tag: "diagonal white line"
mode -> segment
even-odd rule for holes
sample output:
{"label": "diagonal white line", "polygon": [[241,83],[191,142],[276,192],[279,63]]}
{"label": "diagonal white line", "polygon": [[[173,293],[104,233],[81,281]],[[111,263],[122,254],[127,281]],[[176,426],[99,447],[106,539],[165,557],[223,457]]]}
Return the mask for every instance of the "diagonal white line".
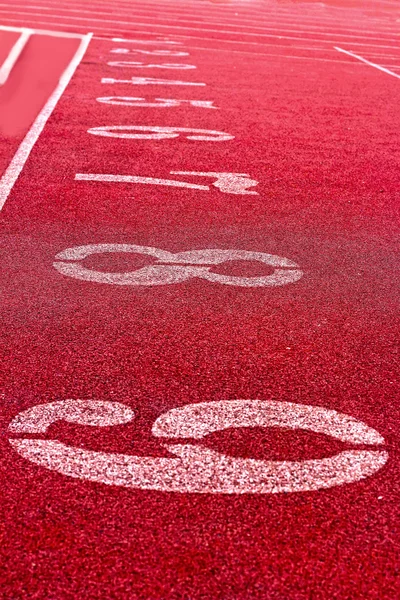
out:
{"label": "diagonal white line", "polygon": [[400,79],[400,75],[395,73],[384,67],[375,63],[371,62],[364,58],[356,54],[338,47],[334,46],[335,50],[350,56],[364,63],[390,75],[396,78]]}
{"label": "diagonal white line", "polygon": [[10,164],[0,180],[0,209],[1,211],[32,150],[53,111],[75,72],[85,53],[93,35],[92,33],[88,33],[87,35],[83,36],[78,48],[72,60],[60,79],[56,88],[39,114],[19,147]]}
{"label": "diagonal white line", "polygon": [[19,58],[29,39],[33,32],[29,29],[24,29],[16,42],[12,48],[5,61],[0,68],[0,86],[5,84],[12,70]]}

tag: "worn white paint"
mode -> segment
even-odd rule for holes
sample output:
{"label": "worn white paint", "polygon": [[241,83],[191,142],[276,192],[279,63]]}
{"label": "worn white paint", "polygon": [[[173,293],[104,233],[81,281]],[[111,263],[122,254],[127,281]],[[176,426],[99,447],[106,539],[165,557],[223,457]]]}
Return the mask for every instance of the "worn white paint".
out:
{"label": "worn white paint", "polygon": [[152,427],[152,433],[157,437],[191,438],[200,439],[211,433],[233,427],[275,427],[305,430],[334,437],[342,442],[351,444],[378,445],[384,443],[384,438],[374,429],[362,422],[352,417],[324,407],[299,404],[287,402],[256,400],[228,400],[190,404],[170,410],[159,417]]}
{"label": "worn white paint", "polygon": [[[359,481],[376,473],[388,461],[388,452],[381,450],[345,450],[332,457],[300,461],[270,461],[229,456],[200,445],[170,443],[169,439],[186,437],[200,440],[210,433],[233,427],[282,427],[295,430],[302,429],[326,434],[354,445],[367,444],[381,445],[385,441],[379,433],[362,422],[351,417],[328,409],[285,402],[250,400],[230,400],[187,405],[164,413],[153,423],[152,434],[163,441],[163,446],[174,456],[170,458],[157,458],[98,452],[68,446],[58,441],[39,439],[9,439],[10,443],[19,454],[29,461],[46,468],[71,477],[109,485],[165,492],[193,493],[258,494],[304,492],[316,491]],[[68,400],[63,408],[63,402],[40,405],[18,415],[9,426],[12,433],[45,433],[51,423],[61,419],[78,424],[104,426],[130,422],[134,416],[133,411],[124,405],[104,402],[85,401],[79,401]]]}
{"label": "worn white paint", "polygon": [[19,433],[45,433],[51,424],[61,420],[71,423],[101,427],[118,425],[128,423],[134,419],[134,413],[130,408],[123,404],[116,402],[69,399],[35,406],[17,415],[9,425],[9,431],[14,434]]}
{"label": "worn white paint", "polygon": [[[294,262],[285,258],[260,252],[255,252],[243,250],[228,250],[210,249],[173,253],[153,248],[124,244],[93,244],[66,249],[55,256],[57,260],[52,264],[62,275],[85,281],[104,284],[136,286],[150,286],[180,283],[193,278],[198,278],[225,285],[244,287],[267,287],[280,286],[296,282],[302,277],[303,273]],[[99,271],[85,267],[80,261],[91,254],[111,253],[138,253],[152,256],[157,260],[156,264],[133,271],[123,273]],[[252,261],[258,261],[274,268],[274,273],[266,276],[252,277],[242,277],[223,275],[211,272],[211,265],[216,265],[235,260]]]}

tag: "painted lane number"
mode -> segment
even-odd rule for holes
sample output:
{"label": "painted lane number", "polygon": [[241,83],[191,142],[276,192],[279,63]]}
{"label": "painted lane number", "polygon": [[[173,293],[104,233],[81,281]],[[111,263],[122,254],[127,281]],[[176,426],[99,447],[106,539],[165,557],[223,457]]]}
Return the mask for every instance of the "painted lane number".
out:
{"label": "painted lane number", "polygon": [[[247,427],[276,427],[305,430],[324,434],[353,445],[383,445],[385,440],[378,432],[355,418],[325,408],[277,401],[243,400],[229,400],[191,404],[170,410],[159,416],[152,426],[152,433],[174,457],[160,458],[100,452],[66,445],[58,441],[42,439],[9,439],[10,444],[23,457],[33,463],[70,477],[109,485],[166,492],[229,494],[262,494],[316,491],[359,481],[376,473],[388,461],[388,453],[383,450],[360,449],[343,451],[329,458],[298,461],[271,461],[230,456],[210,449],[204,446],[187,443],[174,443],[174,438],[189,438],[200,440],[210,433],[230,428]],[[12,435],[29,434],[44,435],[52,423],[61,420],[77,424],[96,427],[109,427],[134,421],[134,411],[125,405],[116,402],[85,400],[66,400],[36,406],[17,415],[8,427]]]}
{"label": "painted lane number", "polygon": [[[128,244],[94,244],[69,248],[57,254],[56,260],[52,265],[63,275],[81,280],[114,285],[135,286],[153,286],[180,283],[195,278],[225,285],[245,287],[267,287],[280,286],[296,282],[302,277],[303,273],[295,263],[286,258],[259,252],[254,252],[243,250],[206,249],[174,253],[151,247],[146,247]],[[84,266],[81,261],[89,256],[104,253],[136,253],[150,256],[157,260],[154,264],[134,271],[119,273],[92,270]],[[270,275],[254,277],[241,277],[218,274],[211,271],[212,266],[239,260],[257,261],[274,268],[274,272]]]}

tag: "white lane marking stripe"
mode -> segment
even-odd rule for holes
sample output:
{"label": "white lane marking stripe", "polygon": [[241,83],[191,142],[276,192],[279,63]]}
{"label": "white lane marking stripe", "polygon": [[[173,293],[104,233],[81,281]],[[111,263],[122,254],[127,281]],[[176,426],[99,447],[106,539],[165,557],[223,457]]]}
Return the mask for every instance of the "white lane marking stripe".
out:
{"label": "white lane marking stripe", "polygon": [[[44,35],[57,37],[74,38],[82,38],[83,36],[82,34],[76,33],[63,32],[59,31],[30,28],[31,32],[38,35]],[[26,31],[26,28],[0,25],[0,31],[21,32]],[[16,20],[14,19],[5,19],[8,20]]]}
{"label": "white lane marking stripe", "polygon": [[33,32],[29,29],[24,29],[16,42],[13,46],[2,66],[0,68],[0,86],[5,84],[13,68],[18,60],[28,41]]}
{"label": "white lane marking stripe", "polygon": [[[260,22],[254,25],[243,25],[243,20],[239,19],[238,22],[227,23],[222,21],[208,21],[179,18],[179,23],[190,23],[200,25],[221,26],[244,29],[253,29],[261,31],[284,31],[299,32],[299,24],[291,23],[274,23],[268,22],[268,26],[260,27]],[[171,21],[176,22],[176,15],[160,17],[159,12],[152,15],[142,14],[136,7],[133,11],[117,13],[113,11],[113,16],[118,17],[125,17],[127,16],[153,20],[158,22],[161,21]],[[317,35],[335,35],[339,37],[352,37],[365,38],[367,35],[357,35],[360,30],[354,29],[340,33],[338,29],[332,33],[326,30],[328,27],[318,28],[326,31],[301,31],[304,33],[313,33]],[[101,15],[110,16],[109,12],[94,10],[87,10],[68,8],[62,8],[57,4],[57,10],[62,12],[95,15]],[[36,6],[30,6],[15,4],[14,8],[21,8],[28,9],[33,11],[37,9],[44,11],[50,11],[54,10],[53,8]],[[370,34],[375,35],[379,34],[386,35],[399,35],[393,30],[388,31],[382,30],[377,31],[363,30],[363,34]],[[0,3],[0,7],[5,7],[2,11],[3,13],[6,9],[9,13],[9,5]],[[301,23],[300,27],[307,27],[307,24]],[[67,18],[61,15],[52,15],[58,17]]]}
{"label": "white lane marking stripe", "polygon": [[371,62],[364,58],[356,54],[351,52],[335,46],[334,48],[338,51],[345,54],[350,56],[364,63],[396,78],[400,79],[400,75],[395,73],[384,67],[375,63]]}
{"label": "white lane marking stripe", "polygon": [[[135,21],[95,18],[78,17],[67,15],[65,16],[52,14],[52,18],[75,21],[85,21],[89,22],[92,29],[92,22],[107,23],[111,23],[119,25],[129,25],[176,30],[174,29],[204,32],[217,33],[229,35],[247,36],[254,37],[268,37],[290,39],[309,39],[307,38],[298,38],[290,36],[281,36],[278,29],[276,35],[267,33],[263,33],[239,32],[221,29],[217,29],[199,28],[187,26],[173,25],[166,25],[155,23],[142,23]],[[318,32],[314,32],[294,31],[293,33],[317,35],[329,35],[332,37],[344,37],[350,40],[354,38],[377,41],[383,40],[381,37],[373,37],[353,35],[338,34],[329,32],[323,34]],[[12,11],[12,15],[21,15],[35,19],[37,17],[42,17],[42,14],[38,13],[23,11]],[[0,9],[0,13],[10,14],[10,10]],[[391,39],[384,39],[384,41],[396,43],[399,40]],[[329,40],[317,40],[316,41],[325,42]],[[281,31],[285,31],[283,28]]]}
{"label": "white lane marking stripe", "polygon": [[[265,10],[257,12],[246,10],[246,17],[240,14],[239,23],[243,20],[253,22],[259,23],[261,19],[269,21],[271,17],[276,18],[290,19],[297,24],[299,22],[318,22],[318,24],[335,24],[347,26],[350,21],[339,16],[327,15],[327,19],[323,19],[322,15],[314,14],[301,14],[279,10],[275,6],[273,12],[267,13]],[[208,6],[205,11],[203,6],[196,7],[196,11],[187,11],[186,7],[173,7],[169,4],[163,8],[163,13],[166,9],[175,17],[189,16],[194,18],[203,15],[209,19],[211,6]],[[150,15],[154,14],[159,15],[160,9],[160,3],[141,5],[140,11]],[[57,2],[57,0],[47,0],[46,5],[55,5],[59,8],[64,7],[69,9],[73,5],[81,7],[81,4],[76,2]],[[227,16],[231,18],[238,16],[236,12],[229,14],[227,4],[223,8],[223,14],[219,16],[218,11],[219,7],[215,4],[212,8],[213,13],[217,18],[222,16],[225,20]],[[114,11],[116,7],[115,3],[97,1],[91,4],[91,8],[106,8]],[[374,23],[386,26],[388,25],[387,20],[373,18],[375,19],[368,18],[368,23]],[[131,8],[132,0],[126,2],[119,2],[117,5],[118,9]],[[36,0],[35,6],[29,5],[23,5],[27,8],[36,8],[44,10],[43,6],[37,6],[39,0]]]}
{"label": "white lane marking stripe", "polygon": [[92,37],[93,33],[89,33],[83,37],[75,54],[68,67],[60,79],[58,85],[41,111],[20,145],[10,164],[0,180],[0,211],[1,211],[33,148],[58,102],[64,92],[82,59],[86,51]]}
{"label": "white lane marking stripe", "polygon": [[[227,39],[218,39],[199,36],[180,34],[174,32],[170,32],[170,36],[177,38],[192,40],[202,40],[221,43],[226,43],[238,45],[244,45],[259,46],[272,45],[262,42],[256,42]],[[279,36],[272,35],[267,37],[278,39],[300,40],[304,42],[315,42],[323,44],[335,44],[338,40],[318,40],[301,37]],[[37,21],[30,19],[34,24],[49,25],[60,27],[64,27],[69,26],[74,28],[87,30],[87,26],[83,25],[59,23],[50,21]],[[399,50],[398,46],[366,43],[354,42],[350,42],[354,46],[370,47],[384,49],[388,48]],[[104,31],[111,31],[115,34],[119,32],[126,34],[127,28],[123,29],[114,27],[103,27],[95,25],[90,28],[97,32]],[[141,30],[129,30],[129,35],[145,35],[149,32]],[[2,21],[12,22],[19,21],[17,18],[2,18]],[[161,35],[161,32],[155,32],[155,35]],[[327,49],[323,45],[320,49]],[[146,28],[149,24],[143,24]]]}

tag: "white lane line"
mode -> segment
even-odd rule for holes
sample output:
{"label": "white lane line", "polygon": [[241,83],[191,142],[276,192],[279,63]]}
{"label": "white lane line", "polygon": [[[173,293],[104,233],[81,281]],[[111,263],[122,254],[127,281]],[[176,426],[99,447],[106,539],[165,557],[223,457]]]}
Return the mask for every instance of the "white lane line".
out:
{"label": "white lane line", "polygon": [[10,164],[0,180],[0,209],[1,211],[32,150],[54,109],[69,83],[81,61],[87,49],[93,34],[89,33],[82,37],[81,42],[74,56],[69,65],[61,77],[56,88],[39,114],[19,147]]}
{"label": "white lane line", "polygon": [[[302,16],[301,20],[296,17],[290,21],[283,15],[284,20],[278,21],[282,16],[274,14],[269,19],[267,14],[263,14],[263,18],[250,19],[243,15],[229,15],[229,25],[245,25],[249,27],[253,25],[258,27],[261,25],[275,25],[282,24],[290,26],[309,26],[314,28],[323,29],[330,27],[349,28],[349,21],[330,19],[324,21],[319,18],[316,20],[308,21]],[[225,14],[223,20],[217,20],[221,19],[221,15],[212,15],[209,12],[203,15],[199,12],[194,13],[182,13],[172,12],[170,5],[167,10],[162,13],[164,17],[181,21],[186,19],[191,21],[200,19],[203,24],[207,24],[206,19],[214,19],[208,24],[228,24]],[[108,9],[106,13],[99,14],[114,14],[116,6],[96,6],[92,3],[90,11],[71,8],[70,2],[67,7],[55,1],[58,10],[69,12],[82,12],[88,14],[97,12],[96,8],[103,8]],[[135,15],[142,14],[147,18],[161,17],[159,7],[153,11],[145,10],[136,6],[134,9]],[[376,23],[383,32],[392,32],[398,34],[398,29],[394,28],[386,28],[387,22],[374,22],[369,19],[366,21],[369,25]],[[353,28],[353,31],[360,31],[359,22],[358,20]],[[23,7],[31,9],[40,8],[39,6],[23,5]],[[126,7],[117,6],[117,10],[126,10]],[[46,11],[54,10],[54,8],[41,8]],[[127,13],[132,16],[132,12]],[[317,21],[318,25],[313,24]]]}
{"label": "white lane line", "polygon": [[[231,3],[225,3],[222,5],[200,2],[190,4],[190,10],[214,12],[221,11],[225,14],[239,11],[245,10],[247,14],[251,14],[255,16],[262,16],[266,14],[274,14],[274,13],[287,15],[295,17],[312,16],[321,17],[325,15],[335,17],[335,14],[351,12],[342,7],[324,6],[323,13],[318,13],[314,7],[310,7],[305,10],[302,2],[301,9],[297,8],[293,4],[287,9],[274,2],[270,7],[263,5],[260,9],[252,7],[249,2],[241,3],[237,2]],[[170,2],[159,2],[151,2],[141,3],[141,7],[154,7],[159,9],[162,7],[170,8]],[[117,5],[128,5],[132,3],[132,0],[120,1],[115,3],[107,2],[106,4],[112,8]],[[175,3],[174,8],[187,10],[187,4],[183,3]],[[354,17],[354,11],[349,15]],[[358,10],[356,16],[360,16]],[[381,0],[380,4],[385,3]],[[97,4],[100,0],[96,0]],[[268,8],[271,8],[267,13]]]}
{"label": "white lane line", "polygon": [[13,46],[2,66],[0,68],[0,86],[5,84],[12,70],[22,53],[33,31],[29,29],[24,29],[16,42]]}
{"label": "white lane line", "polygon": [[[60,32],[62,31],[47,30],[41,29],[29,28],[32,34],[43,35],[57,37],[73,38],[80,39],[82,38],[82,34],[78,33]],[[21,27],[16,27],[10,26],[0,25],[0,31],[23,32],[27,30],[27,28]],[[10,19],[6,19],[7,21]]]}
{"label": "white lane line", "polygon": [[[272,12],[266,12],[265,6],[262,11],[253,12],[249,10],[247,5],[245,13],[238,13],[236,7],[234,12],[228,12],[229,6],[221,7],[224,14],[218,14],[219,5],[205,7],[204,5],[196,7],[194,13],[184,5],[179,7],[168,4],[163,8],[163,12],[170,11],[175,17],[184,16],[197,17],[203,15],[207,17],[213,16],[226,18],[227,16],[231,18],[238,17],[239,21],[246,20],[253,18],[253,22],[259,23],[260,19],[280,18],[291,19],[296,23],[300,20],[310,19],[319,23],[333,22],[344,23],[346,26],[349,22],[349,17],[347,14],[345,19],[334,15],[326,15],[327,19],[323,18],[324,15],[313,13],[304,14],[304,10],[300,15],[297,13],[278,10],[275,5]],[[103,8],[108,9],[112,12],[116,9],[121,9],[132,8],[132,0],[124,3],[120,2],[116,3],[98,1],[90,3],[91,8]],[[160,14],[160,3],[150,3],[140,5],[140,10],[149,14]],[[76,2],[59,2],[56,0],[47,0],[45,5],[55,5],[59,8],[63,6],[67,8],[74,6],[82,7],[82,3]],[[23,5],[30,8],[41,8],[44,10],[54,10],[46,8],[42,5],[38,6],[40,0],[36,0],[34,5]],[[368,18],[368,23],[378,23],[387,25],[387,21],[382,19],[376,19]],[[356,18],[353,19],[359,25],[359,13]],[[136,6],[134,10],[138,10]]]}
{"label": "white lane line", "polygon": [[[253,46],[262,46],[271,45],[270,43],[260,42],[245,41],[234,39],[212,38],[195,35],[187,35],[174,32],[169,33],[159,32],[154,32],[154,35],[167,35],[186,40],[199,40],[231,44]],[[147,35],[148,31],[138,30],[127,27],[123,29],[115,27],[103,27],[95,25],[90,27],[97,32],[105,32],[109,31],[115,34],[123,33],[125,35]],[[266,37],[277,39],[298,40],[304,42],[314,42],[322,44],[335,44],[338,40],[329,40],[313,39],[301,37],[272,35]],[[36,21],[32,19],[23,19],[37,25],[50,25],[58,27],[70,27],[76,29],[82,29],[87,30],[87,26],[69,23],[60,23],[48,21]],[[377,44],[365,43],[351,41],[352,46],[360,46],[369,48],[390,49],[394,49],[398,50],[399,46]],[[20,22],[17,18],[8,18],[2,18],[2,21],[13,22]],[[320,49],[328,49],[321,45]],[[76,35],[76,37],[81,37],[81,35]],[[112,41],[110,37],[109,41]]]}
{"label": "white lane line", "polygon": [[[68,15],[62,15],[52,14],[51,18],[63,20],[80,21],[88,21],[91,27],[93,22],[104,23],[110,23],[118,25],[128,25],[148,27],[155,27],[163,29],[173,29],[195,31],[200,33],[204,32],[253,37],[267,37],[289,39],[300,39],[298,38],[284,35],[279,35],[280,32],[287,33],[295,33],[299,34],[320,36],[325,35],[338,38],[358,39],[363,40],[381,41],[397,43],[397,39],[384,39],[381,37],[372,37],[361,35],[345,34],[341,34],[333,32],[312,32],[293,30],[288,30],[280,28],[272,29],[277,34],[261,33],[257,33],[238,31],[233,31],[222,29],[214,29],[176,25],[165,25],[155,22],[150,23],[124,20],[109,19],[89,17],[80,17]],[[40,13],[13,10],[12,15],[21,15],[33,18],[42,17]],[[9,10],[0,9],[0,13],[10,14]],[[317,39],[316,41],[324,42],[329,40],[321,40]],[[309,38],[299,38],[303,39]]]}
{"label": "white lane line", "polygon": [[382,66],[375,63],[371,62],[364,58],[356,54],[351,52],[335,46],[335,50],[350,56],[362,62],[383,72],[396,78],[400,79],[400,75],[395,73],[392,71]]}
{"label": "white lane line", "polygon": [[[240,19],[237,23],[232,22],[212,21],[178,18],[174,15],[166,15],[160,16],[159,12],[152,15],[145,14],[141,14],[137,8],[128,12],[117,12],[113,11],[112,15],[108,12],[97,10],[88,10],[68,8],[62,8],[57,4],[57,10],[61,12],[65,12],[92,15],[102,15],[118,17],[131,17],[157,21],[171,21],[174,23],[179,22],[180,24],[189,23],[202,26],[206,25],[217,26],[221,25],[238,29],[253,29],[261,31],[275,31],[298,32],[300,29],[309,27],[307,23],[274,23],[268,20],[268,26],[260,27],[260,21],[253,25],[244,25],[244,20]],[[333,33],[325,30],[329,27],[318,27],[321,31],[302,31],[302,33],[313,33],[317,35],[334,35],[338,37],[352,37],[365,38],[367,34],[375,35],[379,34],[386,35],[399,35],[394,30],[386,31],[384,30],[380,31],[362,30],[363,36],[357,35],[361,29],[353,29],[347,32],[336,28]],[[31,10],[53,11],[54,8],[14,4],[12,9],[23,8]],[[9,5],[0,3],[1,12],[4,12],[3,6],[9,11]],[[51,15],[59,17],[61,15]],[[331,29],[335,28],[334,24]]]}

